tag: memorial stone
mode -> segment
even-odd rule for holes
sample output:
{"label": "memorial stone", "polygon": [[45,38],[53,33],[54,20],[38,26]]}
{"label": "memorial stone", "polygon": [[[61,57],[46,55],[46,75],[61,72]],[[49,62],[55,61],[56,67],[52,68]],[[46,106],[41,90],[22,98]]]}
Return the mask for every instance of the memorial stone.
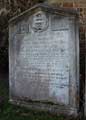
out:
{"label": "memorial stone", "polygon": [[43,110],[52,112],[57,113],[62,113],[72,115],[76,115],[78,114],[79,106],[79,102],[77,99],[79,95],[79,48],[78,27],[78,15],[76,11],[63,9],[61,8],[54,8],[50,6],[42,4],[39,4],[26,11],[20,15],[16,17],[11,19],[9,22],[9,75],[10,97],[10,101],[13,103],[26,106],[30,108]]}

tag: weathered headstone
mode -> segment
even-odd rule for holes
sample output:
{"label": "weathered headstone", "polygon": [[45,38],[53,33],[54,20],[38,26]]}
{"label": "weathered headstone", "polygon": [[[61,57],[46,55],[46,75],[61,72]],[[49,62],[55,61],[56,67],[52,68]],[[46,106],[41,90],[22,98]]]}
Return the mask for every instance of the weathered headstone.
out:
{"label": "weathered headstone", "polygon": [[72,10],[68,10],[59,8],[54,8],[47,5],[39,4],[15,18],[11,19],[9,23],[9,75],[10,95],[10,102],[28,106],[30,108],[37,109],[46,110],[57,113],[71,114],[76,115],[78,111],[79,107],[79,101],[77,100],[79,93],[79,46],[78,29],[77,12]]}

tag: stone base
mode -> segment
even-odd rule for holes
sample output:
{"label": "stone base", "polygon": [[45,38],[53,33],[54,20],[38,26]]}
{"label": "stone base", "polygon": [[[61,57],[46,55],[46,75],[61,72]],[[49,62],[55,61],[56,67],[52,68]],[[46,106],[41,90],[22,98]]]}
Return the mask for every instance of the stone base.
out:
{"label": "stone base", "polygon": [[47,112],[58,115],[61,114],[69,116],[77,117],[78,115],[77,109],[75,108],[71,108],[60,105],[56,105],[48,103],[50,104],[46,103],[48,104],[46,104],[39,102],[29,102],[18,100],[14,100],[10,99],[9,102],[15,105],[16,105],[28,108],[32,110],[36,110],[40,111],[38,110]]}

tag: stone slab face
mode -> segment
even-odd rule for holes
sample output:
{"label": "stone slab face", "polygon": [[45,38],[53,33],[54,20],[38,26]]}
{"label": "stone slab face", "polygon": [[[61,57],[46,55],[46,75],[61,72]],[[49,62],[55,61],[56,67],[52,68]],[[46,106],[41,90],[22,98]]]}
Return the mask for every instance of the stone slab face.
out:
{"label": "stone slab face", "polygon": [[50,105],[51,107],[49,108],[54,109],[52,105],[48,104],[51,103],[57,107],[58,109],[58,106],[66,111],[68,110],[69,115],[70,114],[77,114],[78,106],[78,102],[76,99],[78,95],[79,86],[79,82],[77,69],[78,61],[78,38],[76,34],[78,34],[77,29],[76,20],[74,16],[63,15],[57,14],[51,12],[47,12],[46,13],[45,8],[41,9],[41,6],[30,11],[26,14],[12,20],[9,25],[9,71],[10,97],[10,101],[16,102],[23,101],[20,103],[26,102],[29,106],[33,101],[36,105],[36,103],[45,104],[40,106],[41,109],[45,105]]}

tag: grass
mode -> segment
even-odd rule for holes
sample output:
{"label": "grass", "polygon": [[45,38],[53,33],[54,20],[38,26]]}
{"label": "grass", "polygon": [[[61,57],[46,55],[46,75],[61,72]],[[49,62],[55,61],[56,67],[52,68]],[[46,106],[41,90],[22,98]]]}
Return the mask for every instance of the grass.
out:
{"label": "grass", "polygon": [[27,109],[23,108],[22,108],[8,104],[5,108],[6,109],[2,112],[4,113],[0,115],[0,120],[64,120],[64,117],[62,116],[57,116],[59,117],[51,115],[47,113],[41,112],[31,111]]}
{"label": "grass", "polygon": [[[55,115],[53,115],[49,113],[38,111],[34,111],[27,109],[23,107],[19,107],[14,105],[11,105],[8,101],[8,89],[7,84],[3,81],[4,82],[0,81],[0,96],[4,96],[5,98],[4,108],[2,112],[0,112],[0,120],[74,120],[76,119],[70,117],[66,118],[68,117],[60,115],[59,116]],[[78,118],[75,120],[80,120]]]}

